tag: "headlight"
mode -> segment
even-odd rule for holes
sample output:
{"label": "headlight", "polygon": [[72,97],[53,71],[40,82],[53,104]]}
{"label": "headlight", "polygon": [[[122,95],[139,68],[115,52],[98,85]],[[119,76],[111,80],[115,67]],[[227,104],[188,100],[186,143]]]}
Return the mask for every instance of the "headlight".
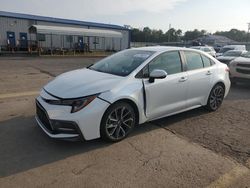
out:
{"label": "headlight", "polygon": [[45,101],[46,102],[50,104],[57,105],[61,105],[70,106],[72,107],[71,112],[72,113],[74,113],[80,111],[82,109],[94,100],[99,94],[95,94],[97,95],[94,95],[86,97],[74,99],[70,99],[54,100],[48,100],[44,99]]}
{"label": "headlight", "polygon": [[94,96],[87,97],[85,98],[79,99],[72,101],[72,105],[71,103],[72,108],[71,113],[74,113],[80,111],[82,109],[94,100],[97,96],[98,95],[94,95]]}

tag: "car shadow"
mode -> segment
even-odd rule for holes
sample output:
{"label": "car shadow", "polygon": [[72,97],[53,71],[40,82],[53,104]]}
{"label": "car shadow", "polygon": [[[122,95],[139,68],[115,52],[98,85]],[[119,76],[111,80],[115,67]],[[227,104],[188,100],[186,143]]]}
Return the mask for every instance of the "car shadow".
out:
{"label": "car shadow", "polygon": [[[21,172],[47,164],[73,156],[78,154],[82,154],[94,150],[106,147],[112,144],[105,142],[100,139],[89,141],[72,141],[68,141],[51,139],[38,127],[33,117],[18,117],[0,123],[0,177],[4,177]],[[150,131],[161,128],[162,124],[169,126],[174,123],[181,120],[194,116],[198,116],[202,113],[205,113],[205,111],[201,109],[197,109],[192,111],[173,116],[141,125],[136,127],[130,136],[131,137]]]}
{"label": "car shadow", "polygon": [[95,140],[87,142],[83,142],[77,141],[73,142],[67,141],[50,139],[37,125],[33,117],[18,117],[13,119],[5,121],[0,123],[0,177],[7,176],[46,164],[54,162],[77,154],[86,152],[107,146],[108,144],[99,140]]}

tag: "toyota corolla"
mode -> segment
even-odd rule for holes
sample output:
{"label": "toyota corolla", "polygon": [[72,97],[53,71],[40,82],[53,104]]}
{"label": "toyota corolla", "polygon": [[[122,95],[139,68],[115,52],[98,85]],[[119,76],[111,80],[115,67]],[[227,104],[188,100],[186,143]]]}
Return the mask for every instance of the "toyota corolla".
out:
{"label": "toyota corolla", "polygon": [[215,111],[220,107],[230,88],[229,71],[227,65],[221,63],[208,54],[192,49],[172,47],[146,47],[125,50],[108,57],[87,68],[76,70],[62,74],[46,85],[41,91],[40,95],[36,100],[36,119],[38,124],[45,133],[52,138],[67,139],[75,139],[81,138],[85,140],[95,139],[100,137],[106,140],[115,142],[123,139],[128,136],[136,125],[203,106],[210,111]]}

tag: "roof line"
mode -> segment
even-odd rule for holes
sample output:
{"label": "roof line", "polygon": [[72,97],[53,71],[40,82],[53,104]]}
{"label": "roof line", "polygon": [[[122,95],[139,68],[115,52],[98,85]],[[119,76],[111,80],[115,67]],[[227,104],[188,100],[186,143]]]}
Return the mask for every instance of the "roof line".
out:
{"label": "roof line", "polygon": [[130,30],[122,26],[110,24],[99,23],[83,21],[67,19],[50,17],[34,15],[27,14],[21,13],[17,13],[2,11],[0,11],[0,17],[8,17],[20,19],[26,19],[31,20],[44,21],[56,23],[66,24],[77,25],[95,27],[104,28],[122,30]]}

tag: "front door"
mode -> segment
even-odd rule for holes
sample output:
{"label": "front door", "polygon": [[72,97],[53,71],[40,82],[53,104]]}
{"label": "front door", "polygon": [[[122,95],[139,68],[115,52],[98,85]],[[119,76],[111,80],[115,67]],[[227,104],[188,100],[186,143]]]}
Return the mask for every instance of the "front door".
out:
{"label": "front door", "polygon": [[10,48],[15,48],[16,47],[15,32],[8,31],[7,34],[7,43]]}
{"label": "front door", "polygon": [[186,108],[187,86],[187,73],[183,71],[183,65],[178,51],[174,51],[170,52],[167,52],[158,56],[157,58],[150,62],[147,68],[149,73],[156,69],[165,70],[168,74],[165,79],[156,79],[153,83],[149,83],[148,79],[144,79],[145,90],[146,96],[146,115],[150,120],[165,116],[171,114],[175,113],[182,110]]}

